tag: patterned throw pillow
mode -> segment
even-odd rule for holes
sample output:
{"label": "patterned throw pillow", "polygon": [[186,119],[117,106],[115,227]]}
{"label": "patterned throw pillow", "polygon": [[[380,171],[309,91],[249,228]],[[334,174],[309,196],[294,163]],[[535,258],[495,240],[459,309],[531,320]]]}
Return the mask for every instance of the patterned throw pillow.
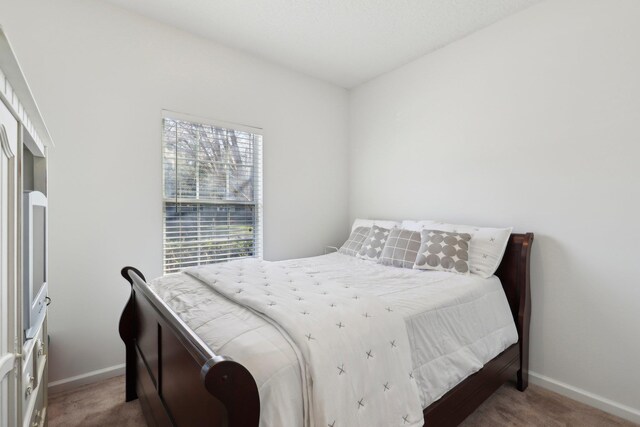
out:
{"label": "patterned throw pillow", "polygon": [[370,231],[370,227],[356,227],[352,232],[348,239],[342,246],[338,251],[338,252],[343,254],[352,256],[356,256],[361,248],[363,243],[368,236]]}
{"label": "patterned throw pillow", "polygon": [[421,236],[419,232],[401,229],[392,229],[389,235],[379,260],[380,264],[406,268],[412,268],[414,264],[421,245]]}
{"label": "patterned throw pillow", "polygon": [[384,247],[389,235],[390,229],[380,227],[373,225],[366,239],[363,243],[357,256],[363,259],[377,261]]}
{"label": "patterned throw pillow", "polygon": [[413,268],[420,269],[447,271],[462,274],[469,274],[469,243],[471,239],[471,235],[467,233],[459,233],[425,229],[421,231],[421,245]]}
{"label": "patterned throw pillow", "polygon": [[472,274],[476,274],[484,278],[491,277],[495,272],[499,266],[502,259],[512,231],[512,227],[504,228],[492,228],[450,224],[446,223],[432,223],[434,224],[425,225],[424,228],[441,230],[451,232],[472,234],[473,240],[469,254],[469,266]]}

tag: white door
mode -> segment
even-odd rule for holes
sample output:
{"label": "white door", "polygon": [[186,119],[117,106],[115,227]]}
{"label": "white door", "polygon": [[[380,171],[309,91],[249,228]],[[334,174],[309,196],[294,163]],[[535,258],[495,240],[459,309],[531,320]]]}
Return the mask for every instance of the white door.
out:
{"label": "white door", "polygon": [[17,381],[15,370],[15,357],[17,342],[17,328],[16,323],[17,307],[16,300],[17,296],[16,253],[17,249],[16,242],[17,222],[16,199],[17,180],[16,170],[17,156],[18,126],[15,120],[0,99],[0,277],[0,427],[7,427],[16,425]]}

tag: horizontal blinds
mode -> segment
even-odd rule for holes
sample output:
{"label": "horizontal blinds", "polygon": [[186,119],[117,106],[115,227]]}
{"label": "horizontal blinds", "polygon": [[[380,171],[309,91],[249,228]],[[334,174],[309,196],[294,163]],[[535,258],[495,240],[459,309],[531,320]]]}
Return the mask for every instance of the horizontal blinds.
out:
{"label": "horizontal blinds", "polygon": [[262,136],[257,134],[199,123],[165,118],[163,122],[163,147],[164,205],[163,209],[164,227],[164,273],[174,272],[186,267],[229,260],[234,258],[258,256],[262,254],[261,235],[262,172]]}

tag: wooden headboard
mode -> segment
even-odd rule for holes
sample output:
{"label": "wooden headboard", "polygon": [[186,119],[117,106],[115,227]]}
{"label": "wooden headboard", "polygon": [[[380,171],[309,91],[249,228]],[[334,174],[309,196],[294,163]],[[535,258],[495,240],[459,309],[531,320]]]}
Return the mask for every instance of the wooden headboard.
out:
{"label": "wooden headboard", "polygon": [[530,276],[530,260],[531,248],[534,237],[533,232],[524,234],[512,234],[507,245],[501,264],[495,274],[500,278],[516,324],[519,337],[521,364],[521,370],[518,374],[518,389],[526,388],[528,368],[529,340],[529,327],[531,311]]}

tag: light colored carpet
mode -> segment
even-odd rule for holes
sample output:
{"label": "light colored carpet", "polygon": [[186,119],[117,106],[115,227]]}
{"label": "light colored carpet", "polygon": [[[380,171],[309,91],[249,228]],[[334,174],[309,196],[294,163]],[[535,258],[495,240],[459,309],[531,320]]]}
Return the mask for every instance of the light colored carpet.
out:
{"label": "light colored carpet", "polygon": [[[463,422],[462,427],[541,426],[558,427],[562,426],[573,427],[631,427],[636,425],[598,410],[535,386],[530,386],[525,393],[518,392],[512,384],[507,384],[500,389],[474,413]],[[49,427],[96,427],[100,426],[135,427],[146,426],[138,400],[124,403],[124,377],[117,377],[112,379],[89,385],[73,390],[49,396]]]}
{"label": "light colored carpet", "polygon": [[124,391],[125,389],[124,376],[119,376],[111,379],[88,385],[72,390],[56,394],[49,395],[48,416],[48,427],[96,427],[100,426],[133,427],[146,426],[140,405],[138,400],[126,403]]}

